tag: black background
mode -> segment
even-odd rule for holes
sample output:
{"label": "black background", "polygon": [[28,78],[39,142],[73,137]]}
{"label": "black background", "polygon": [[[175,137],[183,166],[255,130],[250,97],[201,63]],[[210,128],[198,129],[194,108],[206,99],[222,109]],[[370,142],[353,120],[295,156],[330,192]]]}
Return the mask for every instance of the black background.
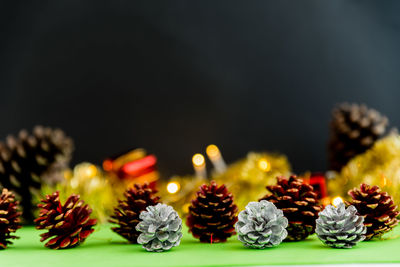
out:
{"label": "black background", "polygon": [[295,170],[326,170],[326,145],[330,112],[334,104],[342,101],[365,102],[388,116],[392,126],[399,126],[400,68],[400,1],[146,1],[60,0],[55,1],[1,1],[0,6],[1,37],[0,48],[0,137],[39,124],[61,127],[75,140],[74,164],[85,160],[100,163],[103,158],[131,147],[144,147],[158,156],[160,167],[164,175],[191,173],[191,156],[196,152],[204,152],[206,145],[212,143],[219,144],[227,163],[242,157],[250,150],[264,150],[277,151],[287,154]]}

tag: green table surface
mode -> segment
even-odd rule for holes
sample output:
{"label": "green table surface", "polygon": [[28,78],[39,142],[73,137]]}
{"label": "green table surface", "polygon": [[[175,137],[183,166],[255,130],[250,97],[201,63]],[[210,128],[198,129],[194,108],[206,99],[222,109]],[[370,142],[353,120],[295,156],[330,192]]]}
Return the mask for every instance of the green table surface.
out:
{"label": "green table surface", "polygon": [[273,265],[308,264],[366,263],[400,263],[400,238],[396,238],[400,233],[400,227],[385,236],[385,240],[363,242],[351,249],[335,249],[324,246],[315,235],[303,241],[297,242],[286,242],[274,248],[259,250],[245,248],[236,238],[236,236],[230,238],[227,243],[211,244],[200,243],[189,234],[185,227],[181,245],[169,251],[160,253],[153,253],[145,251],[140,245],[129,244],[110,230],[109,225],[97,226],[96,231],[80,246],[75,248],[62,250],[52,250],[44,247],[38,238],[41,232],[31,227],[24,227],[17,232],[20,237],[15,243],[5,250],[0,251],[0,267],[89,267],[93,266],[100,267],[167,266],[250,266]]}

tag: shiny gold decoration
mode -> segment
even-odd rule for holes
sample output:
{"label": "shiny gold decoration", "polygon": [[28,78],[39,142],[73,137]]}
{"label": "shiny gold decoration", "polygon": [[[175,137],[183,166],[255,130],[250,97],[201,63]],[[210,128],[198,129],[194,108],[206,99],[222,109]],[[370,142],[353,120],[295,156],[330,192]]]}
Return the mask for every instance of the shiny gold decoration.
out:
{"label": "shiny gold decoration", "polygon": [[391,195],[392,195],[396,204],[400,204],[400,136],[397,134],[392,134],[376,142],[373,147],[364,153],[359,155],[354,158],[338,173],[332,178],[328,180],[328,188],[330,195],[336,195],[347,196],[348,190],[358,187],[361,183],[380,186],[383,191],[387,191]]}
{"label": "shiny gold decoration", "polygon": [[170,180],[166,182],[160,181],[157,188],[161,197],[161,201],[166,204],[173,206],[182,218],[186,216],[190,203],[191,199],[195,198],[195,194],[198,190],[201,185],[207,182],[207,181],[201,178],[195,176],[191,176],[173,176]]}
{"label": "shiny gold decoration", "polygon": [[84,201],[93,209],[93,216],[103,223],[107,221],[107,217],[112,213],[114,207],[117,203],[117,199],[120,194],[118,190],[119,187],[112,183],[112,182],[104,173],[100,168],[90,163],[84,162],[75,166],[73,170],[69,170],[64,173],[65,180],[53,187],[46,186],[42,189],[45,194],[49,194],[55,191],[59,191],[61,201],[65,201],[71,194],[79,194]]}
{"label": "shiny gold decoration", "polygon": [[223,174],[214,176],[212,180],[216,180],[220,184],[225,184],[230,192],[234,195],[235,202],[238,206],[239,210],[243,210],[249,201],[256,201],[265,194],[265,186],[276,183],[276,177],[282,175],[289,175],[291,170],[290,165],[285,155],[280,154],[262,153],[250,152],[246,157],[228,166],[228,169]]}

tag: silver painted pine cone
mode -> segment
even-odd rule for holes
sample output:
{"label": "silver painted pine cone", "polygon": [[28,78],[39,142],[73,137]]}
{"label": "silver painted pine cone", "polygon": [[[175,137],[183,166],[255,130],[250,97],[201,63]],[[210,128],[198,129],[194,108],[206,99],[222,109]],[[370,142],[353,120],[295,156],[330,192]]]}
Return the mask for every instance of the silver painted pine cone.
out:
{"label": "silver painted pine cone", "polygon": [[141,232],[137,240],[138,243],[143,245],[143,247],[148,251],[160,252],[171,249],[171,248],[179,245],[182,235],[182,221],[179,217],[177,212],[170,206],[159,203],[154,206],[148,206],[145,211],[141,212],[139,217],[141,221],[136,227],[137,231]]}
{"label": "silver painted pine cone", "polygon": [[279,245],[287,236],[287,232],[285,228],[288,226],[288,221],[281,210],[277,209],[274,204],[265,200],[258,202],[250,202],[243,211],[239,212],[238,221],[235,227],[238,234],[238,238],[246,247],[262,249]]}
{"label": "silver painted pine cone", "polygon": [[346,210],[344,203],[340,203],[337,208],[329,204],[323,211],[319,213],[319,217],[316,221],[316,232],[319,239],[324,243],[329,246],[337,248],[350,248],[354,246],[359,242],[365,239],[366,228],[363,223],[365,219],[361,216],[356,215],[357,209],[353,206],[349,206]]}

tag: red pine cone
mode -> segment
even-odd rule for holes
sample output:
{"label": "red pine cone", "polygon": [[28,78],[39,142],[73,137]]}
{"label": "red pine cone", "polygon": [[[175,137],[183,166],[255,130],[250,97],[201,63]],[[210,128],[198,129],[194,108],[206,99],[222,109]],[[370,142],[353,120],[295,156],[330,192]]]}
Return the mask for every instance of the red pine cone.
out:
{"label": "red pine cone", "polygon": [[8,245],[13,243],[8,239],[17,239],[18,237],[12,234],[21,228],[20,221],[21,212],[17,210],[18,203],[15,199],[15,195],[6,189],[4,187],[0,196],[0,249],[6,249]]}
{"label": "red pine cone", "polygon": [[375,237],[379,237],[385,233],[390,231],[397,225],[399,221],[397,218],[399,211],[397,211],[397,206],[394,204],[393,199],[387,192],[382,192],[378,186],[372,186],[365,184],[361,184],[359,188],[355,188],[347,193],[353,198],[350,204],[355,206],[359,214],[365,217],[364,224],[367,227],[366,240],[369,240]]}
{"label": "red pine cone", "polygon": [[267,186],[267,188],[271,193],[260,199],[269,201],[275,204],[275,206],[283,211],[284,215],[288,220],[289,224],[287,228],[288,234],[286,240],[291,241],[299,241],[314,233],[316,225],[316,220],[318,217],[318,213],[322,210],[322,206],[318,202],[317,193],[313,191],[313,186],[303,183],[303,180],[293,175],[288,180],[284,177],[277,177],[277,185]]}
{"label": "red pine cone", "polygon": [[136,183],[133,188],[128,189],[124,194],[126,200],[119,200],[118,208],[117,206],[114,210],[114,213],[109,221],[112,223],[119,224],[119,227],[110,228],[115,232],[123,237],[129,241],[133,243],[137,243],[137,239],[140,234],[136,229],[136,225],[140,222],[139,216],[142,211],[146,210],[146,207],[156,205],[159,201],[160,197],[156,196],[157,190],[152,189],[148,183],[141,185]]}
{"label": "red pine cone", "polygon": [[203,184],[197,194],[197,198],[192,201],[186,223],[189,228],[189,230],[195,238],[199,238],[201,242],[214,243],[221,242],[225,242],[227,238],[235,234],[234,226],[237,221],[237,214],[238,208],[233,202],[233,196],[227,189],[225,185],[218,186],[214,180],[209,185]]}
{"label": "red pine cone", "polygon": [[97,223],[96,219],[90,219],[90,215],[92,211],[88,206],[84,204],[84,201],[80,199],[79,195],[71,195],[66,201],[63,206],[60,201],[59,192],[57,191],[51,195],[47,195],[45,199],[41,200],[42,204],[38,204],[38,207],[41,208],[38,218],[34,220],[37,229],[45,229],[49,230],[41,235],[41,242],[51,238],[44,246],[54,249],[61,249],[74,247],[79,245],[84,242],[87,237],[94,231],[93,226]]}

